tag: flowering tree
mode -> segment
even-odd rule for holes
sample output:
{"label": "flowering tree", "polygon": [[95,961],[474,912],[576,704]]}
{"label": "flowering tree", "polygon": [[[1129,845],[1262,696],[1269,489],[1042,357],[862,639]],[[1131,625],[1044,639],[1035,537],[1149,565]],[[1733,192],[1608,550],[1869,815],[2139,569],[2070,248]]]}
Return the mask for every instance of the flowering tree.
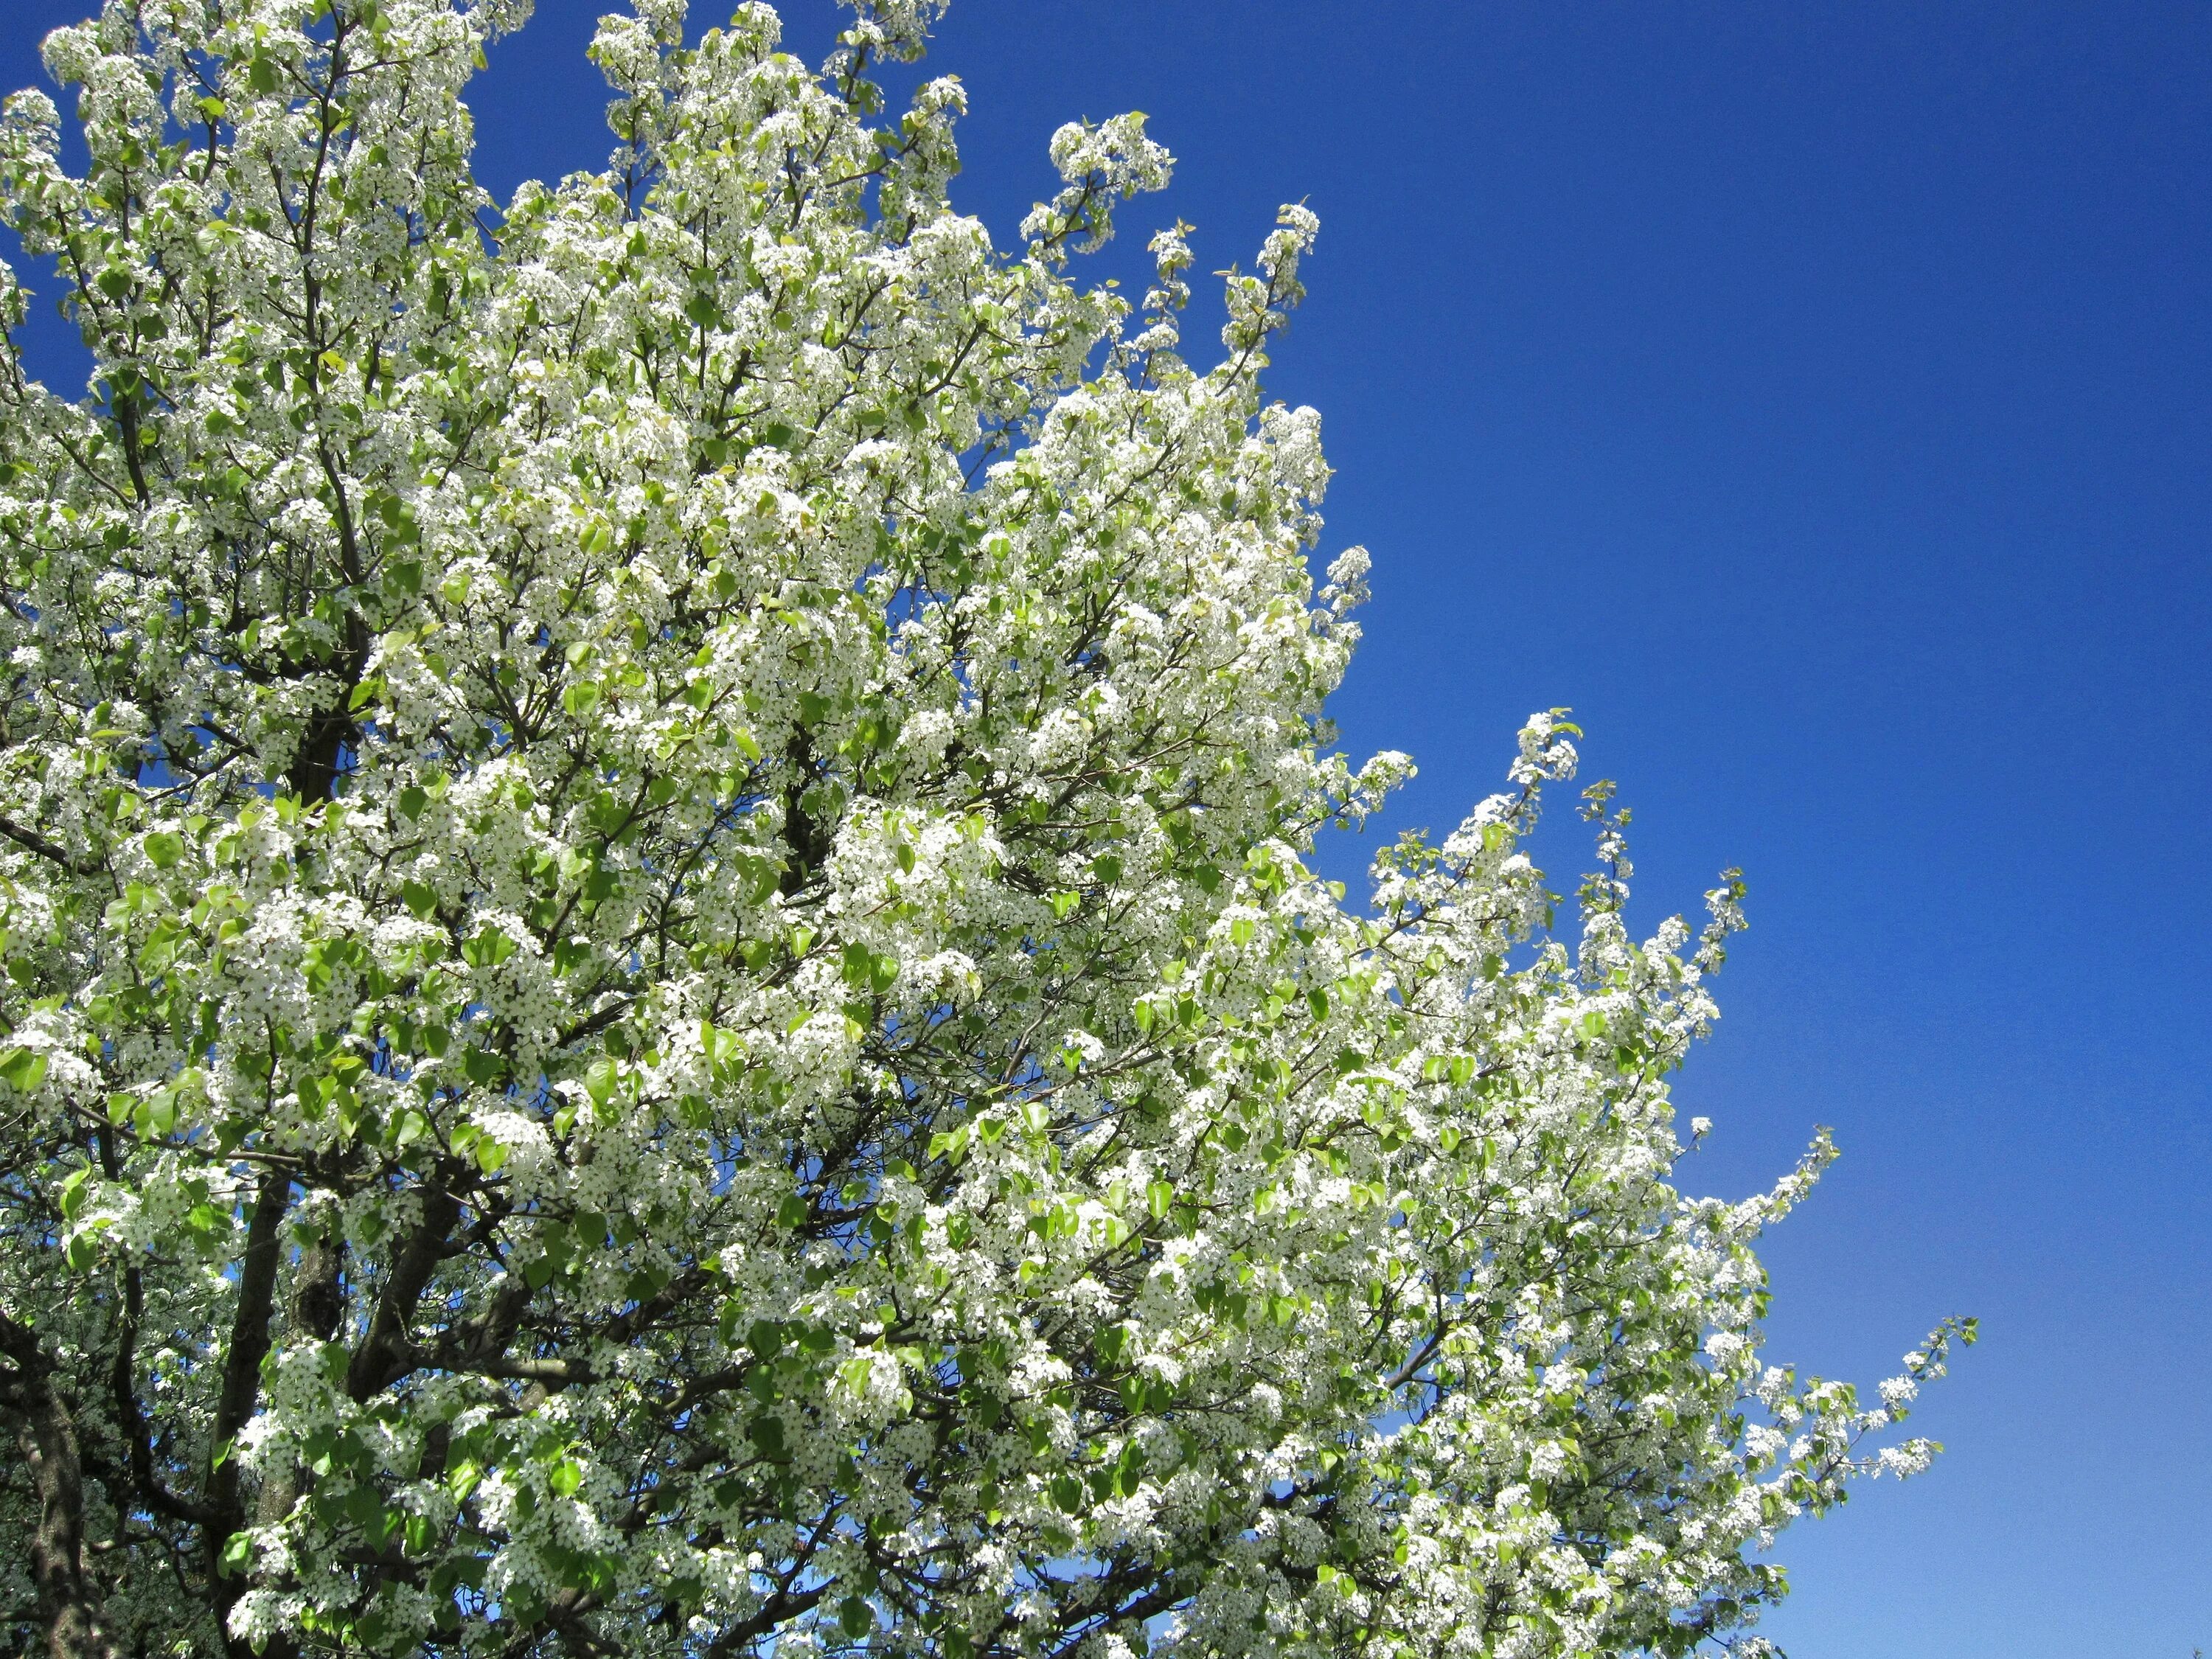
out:
{"label": "flowering tree", "polygon": [[1741,888],[1725,880],[1703,931],[1626,932],[1623,821],[1591,791],[1600,848],[1569,941],[1522,846],[1575,728],[1537,716],[1500,793],[1446,840],[1389,847],[1364,911],[1308,867],[1316,831],[1366,815],[1407,763],[1345,764],[1320,714],[1353,645],[1364,554],[1307,574],[1326,472],[1314,412],[1263,404],[1256,383],[1316,225],[1292,207],[1229,289],[1222,361],[1201,374],[1180,356],[1187,227],[1161,232],[1141,307],[1068,271],[1170,161],[1133,115],[1054,137],[1064,188],[1005,253],[946,202],[959,84],[928,80],[895,119],[870,72],[920,55],[928,0],[865,4],[821,75],[782,54],[765,5],[684,49],[682,0],[642,0],[597,35],[619,146],[607,171],[522,190],[495,227],[470,174],[466,77],[524,0],[118,0],[45,47],[76,98],[89,167],[65,169],[49,100],[19,94],[0,129],[0,190],[27,249],[53,258],[97,368],[88,398],[63,401],[0,354],[0,1411],[21,1453],[0,1479],[9,1639],[56,1653],[577,1655],[1678,1654],[1741,1634],[1782,1583],[1763,1547],[1869,1468],[1916,1468],[1928,1445],[1868,1446],[1942,1361],[1946,1327],[1872,1407],[1759,1362],[1757,1235],[1813,1182],[1826,1142],[1771,1194],[1738,1205],[1678,1196],[1667,1077],[1701,1030]]}

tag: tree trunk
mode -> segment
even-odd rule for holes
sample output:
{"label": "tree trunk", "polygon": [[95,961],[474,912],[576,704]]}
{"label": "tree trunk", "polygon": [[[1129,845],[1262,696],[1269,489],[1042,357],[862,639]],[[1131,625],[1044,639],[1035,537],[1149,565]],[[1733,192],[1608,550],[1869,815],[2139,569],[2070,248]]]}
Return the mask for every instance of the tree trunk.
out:
{"label": "tree trunk", "polygon": [[46,1629],[48,1659],[120,1659],[120,1651],[102,1615],[101,1600],[84,1572],[82,1472],[75,1425],[52,1378],[52,1365],[30,1330],[0,1314],[0,1352],[9,1363],[0,1369],[0,1414],[10,1419],[40,1505],[40,1516],[28,1546],[39,1616]]}

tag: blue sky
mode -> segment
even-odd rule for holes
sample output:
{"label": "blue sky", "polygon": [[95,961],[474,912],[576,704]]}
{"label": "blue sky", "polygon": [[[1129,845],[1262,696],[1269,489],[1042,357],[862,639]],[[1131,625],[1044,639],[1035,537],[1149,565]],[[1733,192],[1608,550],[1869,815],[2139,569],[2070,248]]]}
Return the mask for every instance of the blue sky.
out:
{"label": "blue sky", "polygon": [[[1365,645],[1334,708],[1351,749],[1407,748],[1423,768],[1390,817],[1442,830],[1498,782],[1523,714],[1568,703],[1589,732],[1584,757],[1634,807],[1642,918],[1691,905],[1720,866],[1745,867],[1753,922],[1723,978],[1723,1024],[1680,1080],[1683,1107],[1717,1123],[1685,1183],[1734,1195],[1765,1182],[1825,1121],[1845,1152],[1819,1196],[1771,1240],[1776,1356],[1871,1382],[1942,1315],[1978,1314],[1985,1334],[1917,1419],[1951,1449],[1932,1474],[1786,1537],[1796,1595],[1767,1626],[1797,1659],[2182,1659],[2212,1639],[2212,1227],[2206,1060],[2212,712],[2212,11],[2175,4],[1321,4],[1318,0],[957,0],[928,65],[969,85],[959,201],[1004,236],[1051,180],[1043,146],[1061,119],[1141,107],[1182,161],[1175,190],[1126,212],[1124,257],[1167,216],[1194,222],[1200,271],[1249,258],[1279,201],[1306,198],[1324,222],[1307,305],[1276,361],[1275,392],[1319,407],[1335,467],[1328,548],[1364,542],[1377,562]],[[601,89],[580,54],[597,4],[540,0],[538,23],[496,51],[477,95],[483,176],[497,191],[602,159]],[[82,5],[14,0],[0,24],[0,82],[32,81],[36,35]],[[825,3],[792,0],[792,41],[817,58],[834,24]],[[1565,830],[1551,840],[1563,885],[1583,867]]]}

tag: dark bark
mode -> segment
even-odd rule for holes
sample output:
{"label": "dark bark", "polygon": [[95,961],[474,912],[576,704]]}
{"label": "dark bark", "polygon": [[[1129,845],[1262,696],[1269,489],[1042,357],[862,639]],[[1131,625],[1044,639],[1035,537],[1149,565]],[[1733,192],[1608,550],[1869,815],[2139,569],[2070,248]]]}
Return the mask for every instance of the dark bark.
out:
{"label": "dark bark", "polygon": [[787,898],[805,890],[826,861],[834,846],[834,826],[817,823],[804,805],[805,795],[820,776],[809,736],[803,727],[794,728],[787,751],[793,775],[784,792],[784,837],[791,854],[779,882],[780,890]]}
{"label": "dark bark", "polygon": [[445,1183],[428,1187],[422,1195],[422,1220],[396,1252],[368,1329],[349,1368],[348,1386],[352,1399],[363,1401],[413,1368],[410,1333],[416,1308],[434,1272],[447,1255],[450,1235],[459,1217],[459,1204]]}
{"label": "dark bark", "polygon": [[343,750],[354,735],[354,721],[341,709],[322,709],[308,716],[301,746],[285,775],[288,787],[297,798],[310,804],[331,799],[340,773]]}
{"label": "dark bark", "polygon": [[304,1244],[295,1273],[289,1314],[294,1329],[326,1342],[334,1338],[343,1318],[344,1300],[340,1281],[344,1254],[343,1241],[325,1233]]}
{"label": "dark bark", "polygon": [[53,1365],[30,1330],[0,1314],[0,1413],[10,1420],[39,1506],[39,1517],[28,1543],[39,1620],[46,1631],[48,1659],[120,1659],[121,1650],[103,1616],[102,1598],[84,1569],[84,1515],[82,1467],[74,1421],[53,1380]]}
{"label": "dark bark", "polygon": [[290,1178],[285,1172],[272,1170],[264,1175],[258,1190],[241,1263],[238,1297],[211,1440],[212,1451],[224,1459],[210,1471],[204,1505],[207,1516],[202,1535],[204,1562],[214,1615],[232,1659],[248,1659],[251,1648],[228,1636],[228,1618],[244,1587],[240,1579],[226,1571],[222,1556],[230,1536],[245,1524],[246,1512],[238,1460],[227,1455],[230,1443],[251,1418],[258,1401],[261,1364],[269,1352],[276,1277],[282,1255],[283,1219],[289,1201]]}

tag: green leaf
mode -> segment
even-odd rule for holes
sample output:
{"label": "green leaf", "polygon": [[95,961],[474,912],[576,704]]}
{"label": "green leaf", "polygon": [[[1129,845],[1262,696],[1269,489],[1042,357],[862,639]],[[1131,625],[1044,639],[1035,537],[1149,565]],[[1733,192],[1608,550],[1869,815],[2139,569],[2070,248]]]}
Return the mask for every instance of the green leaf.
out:
{"label": "green leaf", "polygon": [[171,832],[156,832],[146,836],[143,844],[148,859],[157,868],[165,870],[173,867],[181,859],[185,848],[181,836]]}
{"label": "green leaf", "polygon": [[1115,1487],[1119,1495],[1126,1498],[1134,1496],[1140,1487],[1146,1464],[1146,1456],[1142,1446],[1133,1440],[1127,1444],[1116,1466]]}
{"label": "green leaf", "polygon": [[471,967],[481,969],[495,967],[510,958],[519,947],[514,940],[501,929],[486,925],[462,945],[464,960]]}
{"label": "green leaf", "polygon": [[843,945],[841,954],[842,972],[846,983],[855,990],[864,990],[869,988],[872,975],[873,956],[867,945],[859,941],[851,941]]}
{"label": "green leaf", "polygon": [[783,1425],[780,1419],[773,1414],[764,1414],[752,1419],[748,1425],[748,1434],[763,1455],[773,1462],[787,1461],[788,1456]]}
{"label": "green leaf", "polygon": [[876,1621],[872,1610],[865,1600],[856,1595],[846,1596],[839,1604],[837,1613],[839,1627],[848,1638],[857,1641],[874,1630]]}
{"label": "green leaf", "polygon": [[26,1094],[37,1089],[48,1072],[47,1056],[17,1047],[11,1047],[0,1054],[0,1077],[16,1091]]}
{"label": "green leaf", "polygon": [[594,1060],[586,1071],[584,1082],[586,1091],[595,1107],[605,1107],[613,1099],[619,1077],[617,1066],[611,1057],[602,1056]]}

